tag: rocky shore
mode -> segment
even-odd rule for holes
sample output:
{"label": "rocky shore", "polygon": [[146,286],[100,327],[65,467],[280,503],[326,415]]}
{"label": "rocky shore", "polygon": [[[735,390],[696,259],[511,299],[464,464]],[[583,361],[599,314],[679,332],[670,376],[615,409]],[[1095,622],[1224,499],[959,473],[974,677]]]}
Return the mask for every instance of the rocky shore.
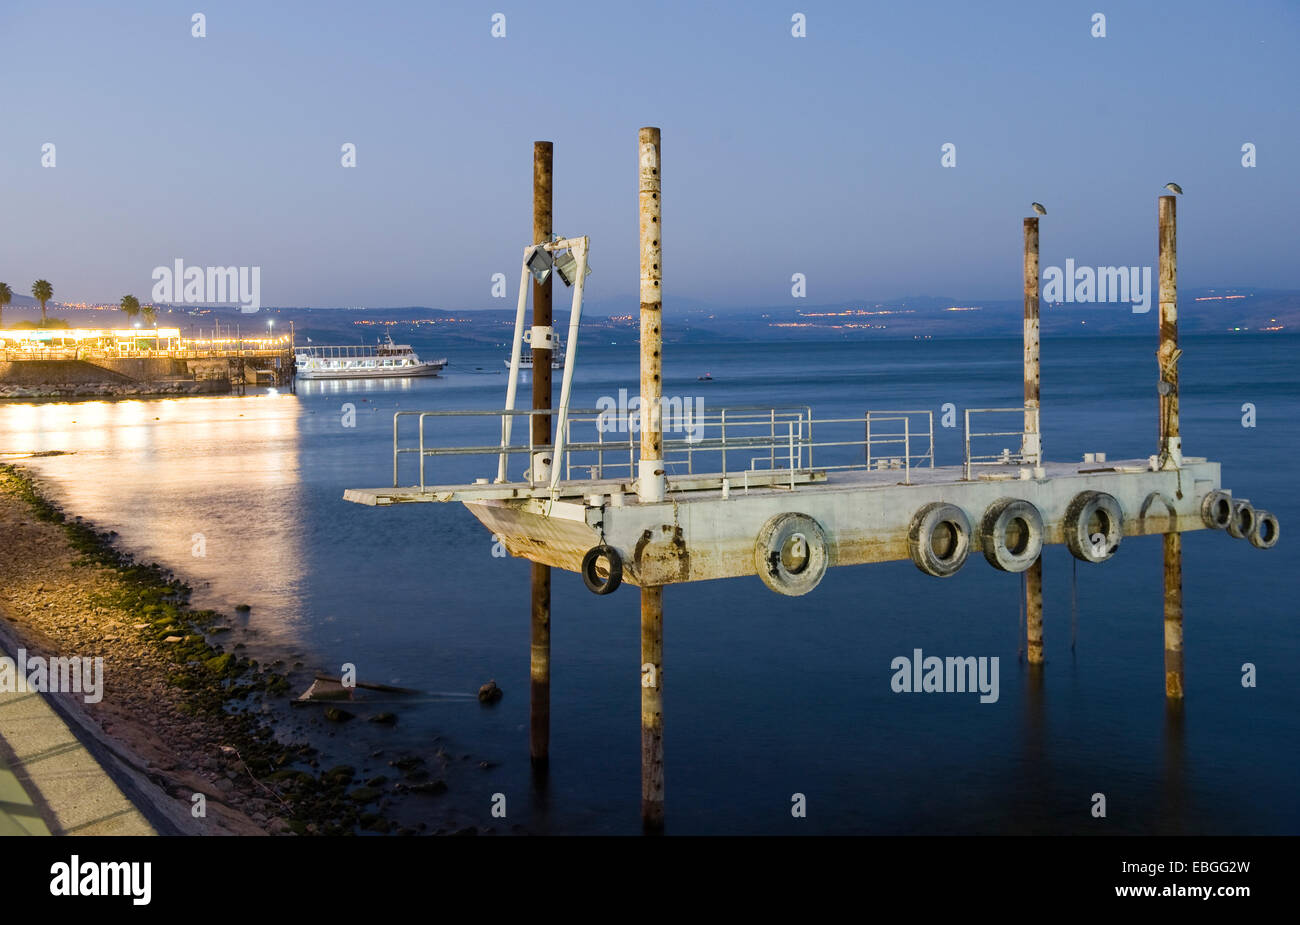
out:
{"label": "rocky shore", "polygon": [[[14,640],[34,653],[104,659],[103,699],[84,708],[126,765],[144,775],[156,791],[150,794],[171,818],[183,818],[185,831],[206,834],[324,834],[454,832],[456,827],[394,822],[393,802],[415,795],[427,801],[448,790],[442,751],[432,760],[409,754],[382,755],[391,774],[363,780],[351,765],[323,769],[316,749],[305,743],[288,743],[272,729],[265,712],[290,702],[286,665],[261,665],[222,645],[229,623],[219,613],[189,608],[189,589],[160,567],[138,563],[117,549],[110,534],[101,533],[79,518],[70,518],[47,499],[24,468],[0,464],[0,616]],[[422,803],[414,819],[438,810]],[[192,810],[201,801],[207,809],[201,817]]]}
{"label": "rocky shore", "polygon": [[229,380],[205,379],[201,380],[176,380],[125,382],[26,384],[0,383],[0,399],[71,399],[220,394],[230,392]]}

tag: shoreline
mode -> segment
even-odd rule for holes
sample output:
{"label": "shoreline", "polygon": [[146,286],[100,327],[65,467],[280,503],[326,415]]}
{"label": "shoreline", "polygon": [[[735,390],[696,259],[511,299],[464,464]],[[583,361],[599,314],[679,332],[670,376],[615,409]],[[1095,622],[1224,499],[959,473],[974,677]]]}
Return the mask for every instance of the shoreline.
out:
{"label": "shoreline", "polygon": [[[283,743],[262,711],[290,702],[288,677],[216,641],[227,628],[223,614],[189,607],[190,589],[157,564],[140,564],[82,518],[70,518],[45,496],[31,471],[7,463],[0,466],[0,636],[32,654],[104,659],[103,696],[97,704],[63,701],[59,714],[84,737],[94,739],[105,768],[147,816],[174,822],[174,830],[196,834],[350,834],[360,832],[416,834],[427,826],[398,828],[384,813],[389,790],[378,777],[362,786],[355,769],[346,765],[321,770],[317,749],[304,742]],[[199,802],[205,803],[206,814],[196,815]]]}
{"label": "shoreline", "polygon": [[228,382],[217,380],[179,380],[172,382],[57,384],[19,385],[0,381],[0,401],[63,400],[79,400],[101,398],[132,398],[225,395],[232,394],[233,390]]}

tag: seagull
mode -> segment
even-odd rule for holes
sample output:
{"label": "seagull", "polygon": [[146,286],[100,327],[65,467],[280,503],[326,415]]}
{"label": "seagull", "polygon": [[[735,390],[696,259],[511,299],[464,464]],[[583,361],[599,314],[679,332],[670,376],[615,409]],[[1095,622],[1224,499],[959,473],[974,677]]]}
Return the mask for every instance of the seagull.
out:
{"label": "seagull", "polygon": [[1044,206],[1037,202],[1032,202],[1031,206],[1035,213],[1039,215],[1046,215],[1047,211]]}
{"label": "seagull", "polygon": [[1165,188],[1176,194],[1180,195],[1184,192],[1181,187],[1176,183],[1170,182],[1165,184]]}

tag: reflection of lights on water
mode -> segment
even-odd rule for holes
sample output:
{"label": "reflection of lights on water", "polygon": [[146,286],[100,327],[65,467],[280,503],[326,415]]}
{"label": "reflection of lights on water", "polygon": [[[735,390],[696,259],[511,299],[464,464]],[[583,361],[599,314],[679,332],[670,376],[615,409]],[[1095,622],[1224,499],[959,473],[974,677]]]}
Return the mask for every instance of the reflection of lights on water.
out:
{"label": "reflection of lights on water", "polygon": [[[297,388],[300,395],[335,395],[349,393],[381,391],[412,391],[416,380],[412,377],[376,377],[368,378],[329,380],[299,380]],[[438,381],[444,377],[419,377],[421,381],[430,382]]]}
{"label": "reflection of lights on water", "polygon": [[[291,395],[277,393],[275,402],[256,402],[253,396],[68,403],[0,404],[0,449],[13,459],[44,451],[67,451],[67,455],[23,459],[23,465],[52,482],[68,510],[122,533],[124,543],[144,555],[174,565],[191,577],[212,582],[212,593],[232,599],[214,602],[227,607],[242,597],[261,609],[262,628],[271,635],[294,632],[300,606],[295,588],[302,568],[302,540],[300,406]],[[194,532],[206,534],[208,558],[194,558],[188,553]]]}

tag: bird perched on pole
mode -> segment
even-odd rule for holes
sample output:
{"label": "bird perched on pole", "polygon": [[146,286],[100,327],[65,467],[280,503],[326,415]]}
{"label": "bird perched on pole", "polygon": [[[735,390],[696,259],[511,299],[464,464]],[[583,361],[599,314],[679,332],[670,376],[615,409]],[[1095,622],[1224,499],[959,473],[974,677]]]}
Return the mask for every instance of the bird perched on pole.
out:
{"label": "bird perched on pole", "polygon": [[1183,190],[1177,183],[1169,182],[1163,187],[1178,195],[1183,194]]}
{"label": "bird perched on pole", "polygon": [[1046,215],[1047,211],[1043,205],[1037,202],[1032,202],[1031,206],[1034,212],[1039,215]]}

